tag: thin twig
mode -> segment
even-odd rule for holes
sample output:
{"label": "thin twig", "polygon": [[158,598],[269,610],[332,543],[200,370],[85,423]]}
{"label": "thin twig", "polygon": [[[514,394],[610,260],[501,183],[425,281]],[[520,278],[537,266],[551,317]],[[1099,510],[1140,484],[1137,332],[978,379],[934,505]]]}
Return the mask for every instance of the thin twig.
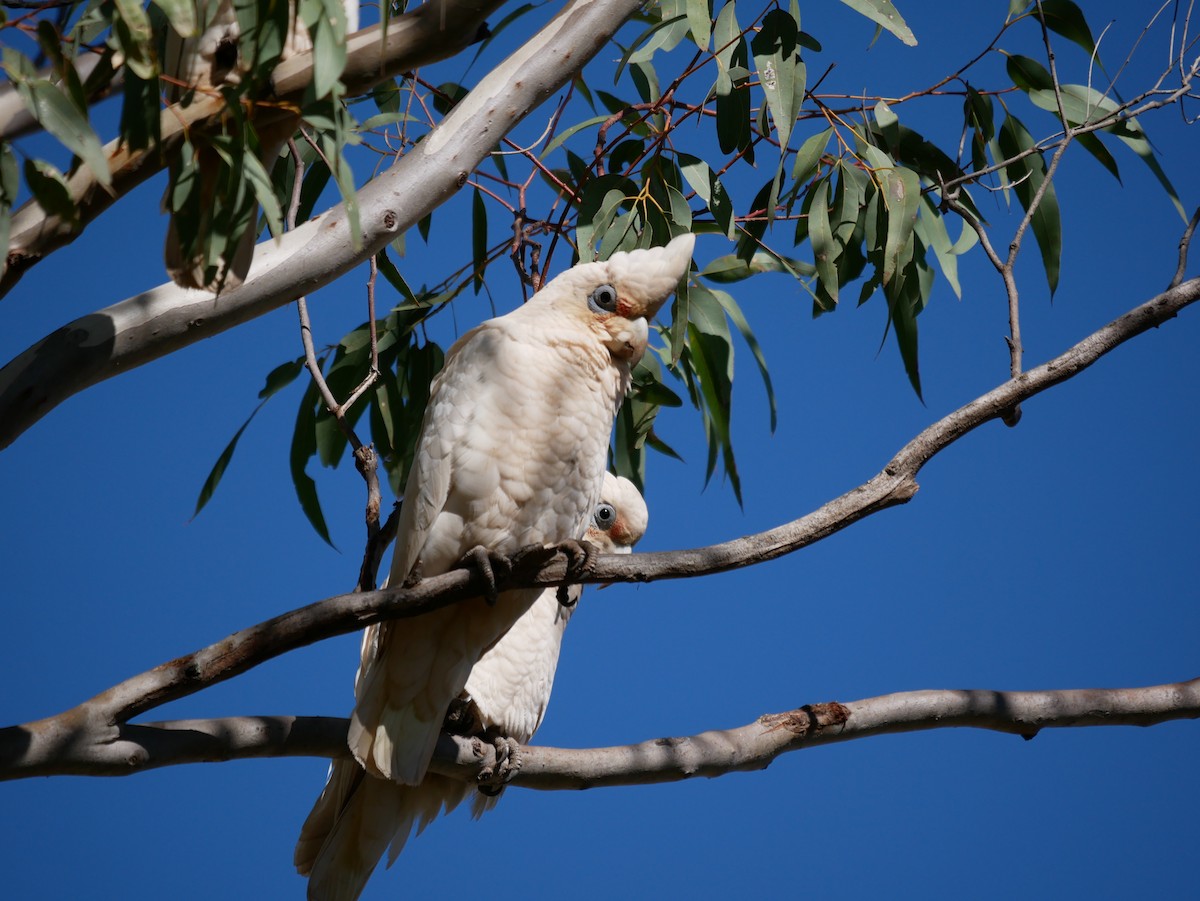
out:
{"label": "thin twig", "polygon": [[375,289],[378,272],[377,256],[372,256],[369,260],[369,277],[367,283],[368,327],[370,340],[370,363],[368,372],[362,381],[351,393],[347,400],[334,411],[335,417],[342,418],[354,404],[380,377],[378,352],[377,323],[375,315]]}
{"label": "thin twig", "polygon": [[1196,228],[1200,221],[1200,207],[1196,208],[1179,242],[1179,253],[1177,269],[1168,287],[1170,289],[1177,287],[1182,282],[1185,271],[1190,244]]}
{"label": "thin twig", "polygon": [[[370,274],[367,285],[368,319],[370,339],[370,365],[367,375],[344,403],[338,403],[327,383],[316,355],[306,297],[301,295],[296,301],[306,366],[327,409],[352,449],[356,469],[364,480],[368,492],[364,518],[367,533],[363,559],[356,590],[369,591],[376,587],[376,576],[382,548],[375,552],[379,531],[379,513],[382,499],[378,473],[378,457],[372,445],[362,443],[345,415],[353,405],[379,378],[377,327],[375,315],[375,287],[378,270],[377,260],[373,255],[370,259]],[[286,218],[288,229],[294,228],[301,195],[304,164],[294,139],[289,139],[288,143],[295,165],[292,192]],[[320,154],[320,148],[305,134],[310,145]]]}

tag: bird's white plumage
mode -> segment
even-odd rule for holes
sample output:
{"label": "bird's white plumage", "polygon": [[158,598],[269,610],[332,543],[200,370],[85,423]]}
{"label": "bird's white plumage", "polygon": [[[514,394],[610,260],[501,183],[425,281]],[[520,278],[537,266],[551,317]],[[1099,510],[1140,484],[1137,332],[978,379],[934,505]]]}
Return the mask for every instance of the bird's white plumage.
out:
{"label": "bird's white plumage", "polygon": [[[455,343],[433,385],[405,490],[389,583],[445,572],[476,546],[507,555],[526,545],[549,545],[582,536],[600,495],[613,419],[629,387],[632,369],[646,350],[649,322],[689,269],[694,236],[685,233],[663,247],[615,254],[605,262],[580,264],[556,277],[516,311],[481,324]],[[483,599],[468,600],[416,618],[369,627],[364,636],[348,743],[358,764],[338,761],[296,844],[295,867],[312,874],[308,891],[312,899],[355,899],[390,838],[394,858],[412,830],[436,818],[447,796],[441,787],[422,785],[447,708],[461,693],[475,664],[540,596],[537,589],[505,590],[491,606]],[[540,658],[557,662],[557,644]]]}
{"label": "bird's white plumage", "polygon": [[[406,786],[368,776],[352,761],[335,761],[326,788],[306,823],[295,857],[302,872],[310,872],[310,899],[356,899],[375,865],[390,845],[389,864],[395,860],[415,827],[418,832],[444,811],[453,810],[473,789],[468,783],[430,773],[419,786]],[[532,606],[474,665],[465,687],[487,730],[528,743],[542,721],[550,696],[564,631],[575,608],[559,605],[554,588],[542,591]],[[601,502],[616,510],[616,518],[605,528],[593,520],[585,536],[603,553],[628,553],[645,532],[649,516],[644,500],[630,481],[605,473]],[[476,818],[496,804],[498,797],[474,792],[473,811]],[[583,586],[572,586],[572,600],[578,600]]]}
{"label": "bird's white plumage", "polygon": [[[421,576],[441,574],[477,545],[508,555],[525,546],[581,538],[599,494],[613,419],[630,383],[631,370],[645,350],[645,326],[688,270],[694,238],[688,233],[659,248],[615,254],[609,261],[577,265],[550,282],[526,304],[467,333],[449,351],[443,371],[435,378],[406,488],[390,575],[391,584],[402,584],[418,565]],[[424,776],[447,705],[462,690],[473,663],[535,601],[537,590],[503,592],[493,607],[476,598],[410,621],[383,624],[367,642],[376,652],[361,675],[350,731],[350,749],[370,774],[414,785]],[[599,286],[612,286],[618,299],[612,312],[596,309],[589,299]]]}

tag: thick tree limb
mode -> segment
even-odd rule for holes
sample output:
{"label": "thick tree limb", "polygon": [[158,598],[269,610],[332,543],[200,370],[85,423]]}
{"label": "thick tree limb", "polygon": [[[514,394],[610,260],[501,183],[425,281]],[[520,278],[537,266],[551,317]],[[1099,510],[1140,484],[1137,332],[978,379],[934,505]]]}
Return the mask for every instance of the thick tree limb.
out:
{"label": "thick tree limb", "polygon": [[[764,715],[743,727],[647,741],[635,745],[587,749],[565,749],[533,746],[522,749],[522,765],[511,784],[545,791],[670,782],[766,768],[777,756],[804,748],[882,735],[956,727],[987,729],[1031,738],[1044,728],[1129,725],[1147,726],[1180,719],[1200,719],[1200,678],[1185,682],[1137,688],[1005,692],[988,690],[931,690],[896,693],[843,704],[836,702],[809,705],[782,713]],[[259,716],[149,723],[81,733],[55,741],[38,733],[38,723],[0,731],[0,780],[53,775],[122,776],[177,764],[289,756],[346,757],[348,719],[324,717]],[[471,782],[482,767],[496,765],[491,744],[443,734],[431,769],[442,774]]]}
{"label": "thick tree limb", "polygon": [[[910,500],[917,490],[916,475],[931,458],[969,432],[1037,394],[1078,374],[1118,345],[1170,319],[1200,297],[1200,277],[1175,286],[1111,322],[1049,362],[1021,374],[939,420],[908,442],[874,478],[801,518],[764,532],[700,549],[628,555],[599,555],[578,582],[644,582],[666,578],[686,578],[754,565],[810,545],[873,513]],[[121,741],[127,721],[157,706],[233,677],[273,657],[333,635],[356,631],[371,623],[418,614],[483,594],[483,578],[473,567],[421,581],[412,587],[346,594],[311,604],[233,634],[217,643],[133,677],[60,715],[0,731],[0,765],[16,766],[22,760],[55,759],[100,733],[109,742]],[[566,582],[566,565],[560,554],[535,548],[516,554],[510,576],[499,580],[498,588],[557,585]]]}
{"label": "thick tree limb", "polygon": [[250,320],[325,285],[360,264],[455,193],[503,135],[583,67],[639,5],[638,0],[572,0],[548,24],[480,82],[418,146],[358,192],[363,245],[355,250],[343,204],[284,235],[278,244],[270,240],[258,246],[250,272],[242,286],[217,296],[167,284],[77,320],[39,341],[0,369],[0,448],[5,447],[63,400],[98,382]]}

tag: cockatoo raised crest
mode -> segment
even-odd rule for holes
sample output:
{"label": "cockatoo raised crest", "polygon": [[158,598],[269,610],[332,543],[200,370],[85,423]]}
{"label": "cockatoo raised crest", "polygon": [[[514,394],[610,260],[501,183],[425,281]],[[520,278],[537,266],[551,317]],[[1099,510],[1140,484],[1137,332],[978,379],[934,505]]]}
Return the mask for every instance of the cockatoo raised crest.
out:
{"label": "cockatoo raised crest", "polygon": [[[441,813],[453,810],[468,794],[474,794],[473,813],[477,818],[497,803],[498,795],[478,793],[466,782],[430,773],[419,786],[407,786],[368,776],[354,761],[342,760],[333,763],[327,785],[305,824],[296,848],[295,862],[299,871],[310,876],[308,897],[314,901],[351,901],[359,896],[375,866],[390,844],[389,865],[397,858],[415,826],[419,832]],[[524,743],[529,741],[542,722],[550,696],[563,634],[575,607],[559,604],[554,588],[540,592],[533,606],[474,664],[460,700],[470,704],[482,734],[502,736]],[[585,537],[605,553],[628,553],[644,533],[649,519],[646,504],[634,485],[626,479],[605,473],[601,500],[595,508]],[[583,586],[571,586],[572,602],[579,600]]]}

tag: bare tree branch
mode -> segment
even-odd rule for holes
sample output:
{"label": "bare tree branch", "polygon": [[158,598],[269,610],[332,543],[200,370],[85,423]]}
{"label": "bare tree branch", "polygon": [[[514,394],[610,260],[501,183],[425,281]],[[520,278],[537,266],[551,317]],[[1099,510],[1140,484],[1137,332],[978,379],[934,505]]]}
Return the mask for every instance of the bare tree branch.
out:
{"label": "bare tree branch", "polygon": [[[1171,288],[1109,323],[1049,362],[1021,374],[932,424],[905,445],[876,476],[811,513],[771,530],[699,549],[643,554],[598,556],[577,582],[648,582],[656,579],[693,577],[754,565],[806,547],[876,512],[909,501],[917,491],[916,475],[931,458],[966,434],[1044,390],[1076,376],[1114,348],[1173,317],[1200,298],[1200,277]],[[415,586],[341,595],[294,610],[238,632],[217,643],[133,677],[57,716],[0,731],[0,763],[45,760],[88,741],[87,736],[103,734],[107,743],[116,741],[128,720],[158,706],[233,677],[269,659],[330,636],[350,632],[387,619],[412,616],[469,598],[483,604],[484,578],[472,566],[418,582]],[[510,576],[498,580],[497,589],[565,584],[567,564],[559,552],[534,547],[515,554]]]}
{"label": "bare tree branch", "polygon": [[[573,750],[531,747],[522,750],[522,766],[512,785],[548,790],[657,783],[766,768],[778,755],[808,747],[880,735],[954,727],[969,727],[1012,733],[1031,739],[1042,728],[1113,725],[1151,725],[1171,720],[1200,718],[1200,678],[1188,682],[1129,689],[1093,689],[1017,692],[981,690],[933,690],[896,693],[844,704],[817,704],[778,714],[768,714],[741,728],[707,732],[684,738],[664,738],[624,747]],[[471,761],[460,748],[457,758],[459,778],[469,777]],[[453,776],[453,769],[439,762],[434,769]]]}
{"label": "bare tree branch", "polygon": [[44,338],[0,369],[0,449],[69,396],[117,373],[145,363],[261,315],[336,279],[367,259],[458,190],[499,139],[547,97],[572,78],[639,6],[638,0],[575,0],[479,83],[418,146],[358,192],[363,244],[355,250],[343,204],[273,241],[259,245],[245,283],[218,296],[167,284],[77,320]]}
{"label": "bare tree branch", "polygon": [[[659,783],[763,769],[780,755],[804,748],[888,734],[960,727],[987,729],[1031,738],[1045,728],[1112,726],[1148,726],[1175,720],[1200,718],[1200,678],[1178,683],[1135,688],[1032,691],[930,690],[896,693],[847,703],[831,702],[808,705],[781,713],[764,715],[744,726],[683,737],[658,738],[635,745],[586,749],[567,749],[531,746],[521,749],[521,766],[511,784],[545,791]],[[348,719],[328,717],[256,716],[122,725],[108,730],[73,736],[71,741],[39,741],[35,725],[0,730],[0,780],[53,775],[123,776],[171,765],[264,757],[309,756],[333,758],[347,756]],[[494,746],[469,738],[441,735],[431,770],[471,782],[482,768],[495,766]]]}

